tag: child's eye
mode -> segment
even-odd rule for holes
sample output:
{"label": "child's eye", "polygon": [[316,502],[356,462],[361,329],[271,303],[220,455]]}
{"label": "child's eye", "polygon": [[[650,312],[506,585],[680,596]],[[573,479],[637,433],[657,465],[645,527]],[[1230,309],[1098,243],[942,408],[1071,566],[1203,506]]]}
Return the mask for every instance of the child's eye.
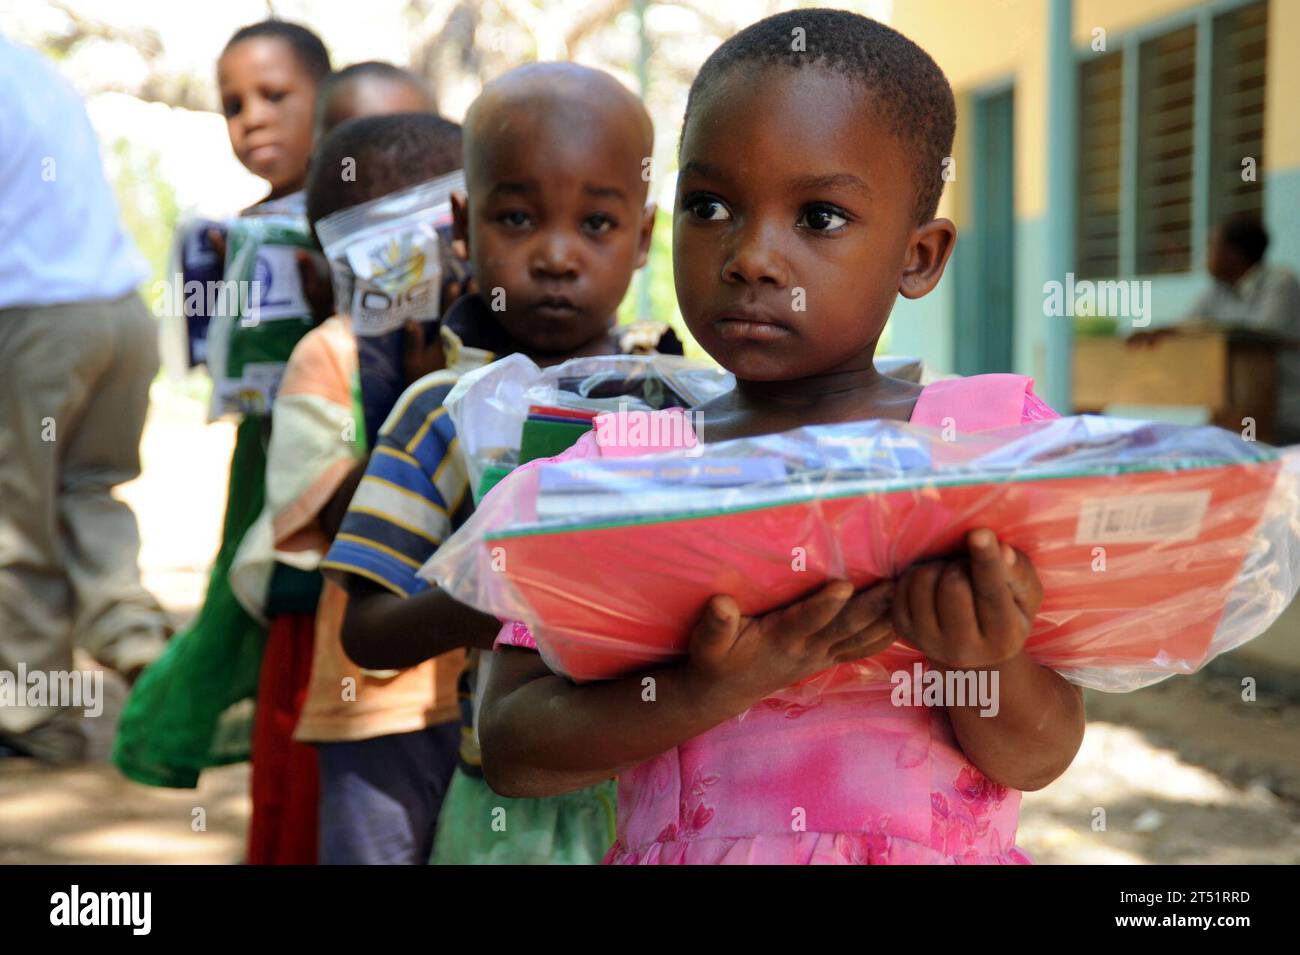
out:
{"label": "child's eye", "polygon": [[281,101],[287,94],[283,91],[275,90],[277,91],[267,91],[264,95],[267,100],[273,103]]}
{"label": "child's eye", "polygon": [[730,219],[730,212],[720,200],[709,196],[699,196],[697,197],[688,197],[684,202],[684,206],[695,218],[706,221],[725,221]]}
{"label": "child's eye", "polygon": [[527,227],[531,223],[531,219],[527,213],[516,210],[510,210],[501,213],[496,217],[498,222],[512,229],[522,229]]}
{"label": "child's eye", "polygon": [[239,114],[241,110],[241,101],[238,99],[228,99],[223,104],[224,116],[229,119]]}
{"label": "child's eye", "polygon": [[603,234],[613,229],[617,224],[613,218],[605,214],[595,214],[584,220],[584,228],[588,233],[597,234]]}
{"label": "child's eye", "polygon": [[842,228],[848,221],[847,217],[832,206],[818,205],[809,208],[801,215],[797,225],[818,232],[834,232]]}

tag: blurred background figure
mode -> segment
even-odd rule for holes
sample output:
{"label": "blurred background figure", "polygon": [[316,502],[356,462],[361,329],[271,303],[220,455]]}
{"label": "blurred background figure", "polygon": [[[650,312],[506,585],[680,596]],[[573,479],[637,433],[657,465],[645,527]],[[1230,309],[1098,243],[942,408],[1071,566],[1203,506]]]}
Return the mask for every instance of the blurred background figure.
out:
{"label": "blurred background figure", "polygon": [[1275,381],[1275,409],[1269,436],[1274,444],[1300,443],[1300,282],[1289,267],[1264,262],[1270,236],[1257,217],[1247,212],[1228,217],[1211,228],[1207,239],[1205,265],[1212,283],[1189,307],[1183,319],[1166,327],[1133,333],[1128,340],[1137,345],[1153,346],[1181,335],[1259,333],[1265,336],[1259,343],[1275,362],[1275,376],[1267,376],[1270,382]]}
{"label": "blurred background figure", "polygon": [[[138,567],[139,534],[134,513],[111,494],[113,487],[138,477],[140,444],[151,381],[158,369],[156,326],[136,291],[149,271],[121,224],[115,200],[101,168],[98,144],[80,96],[40,54],[0,39],[0,235],[0,465],[0,671],[71,671],[74,642],[130,681],[162,651],[167,627],[159,603],[142,587]],[[77,712],[56,706],[0,706],[0,746],[50,762],[78,761],[86,750]]]}
{"label": "blurred background figure", "polygon": [[1214,284],[1196,302],[1189,314],[1191,322],[1272,332],[1289,342],[1291,347],[1283,349],[1278,358],[1278,392],[1275,433],[1278,444],[1300,443],[1300,349],[1300,283],[1291,268],[1267,263],[1264,259],[1270,237],[1256,216],[1241,213],[1225,220],[1212,229],[1207,248],[1206,266]]}

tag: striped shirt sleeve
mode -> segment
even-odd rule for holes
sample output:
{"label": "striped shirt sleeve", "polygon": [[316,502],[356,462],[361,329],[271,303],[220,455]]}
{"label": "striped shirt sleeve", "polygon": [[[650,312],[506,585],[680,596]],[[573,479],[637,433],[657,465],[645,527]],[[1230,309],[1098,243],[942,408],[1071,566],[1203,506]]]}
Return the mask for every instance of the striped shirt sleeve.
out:
{"label": "striped shirt sleeve", "polygon": [[321,567],[325,570],[352,573],[374,581],[401,596],[410,596],[429,587],[416,573],[446,537],[468,516],[472,501],[451,418],[442,404],[453,385],[445,376],[429,376],[413,385],[403,394],[381,430],[369,462],[338,533]]}

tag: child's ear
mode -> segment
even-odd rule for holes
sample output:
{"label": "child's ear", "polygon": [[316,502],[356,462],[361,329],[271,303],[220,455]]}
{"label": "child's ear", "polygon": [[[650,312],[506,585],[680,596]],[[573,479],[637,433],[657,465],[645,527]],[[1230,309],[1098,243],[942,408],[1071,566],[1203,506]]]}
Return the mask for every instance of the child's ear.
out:
{"label": "child's ear", "polygon": [[469,261],[468,199],[465,193],[457,191],[453,191],[450,198],[453,219],[452,228],[453,238],[451,248],[452,254],[463,261]]}
{"label": "child's ear", "polygon": [[647,263],[657,211],[657,203],[651,202],[645,206],[638,239],[638,252],[636,268],[641,269]]}
{"label": "child's ear", "polygon": [[957,233],[955,225],[948,218],[937,218],[917,228],[914,232],[900,281],[899,291],[905,298],[918,299],[932,291],[941,278],[955,244]]}

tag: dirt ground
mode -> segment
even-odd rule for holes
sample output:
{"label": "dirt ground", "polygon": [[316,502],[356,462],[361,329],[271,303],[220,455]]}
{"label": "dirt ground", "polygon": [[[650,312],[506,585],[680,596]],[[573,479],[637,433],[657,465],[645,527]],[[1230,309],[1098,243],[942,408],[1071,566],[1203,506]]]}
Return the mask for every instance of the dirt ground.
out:
{"label": "dirt ground", "polygon": [[[1235,677],[1204,673],[1124,695],[1087,694],[1088,728],[1080,753],[1067,773],[1045,790],[1025,795],[1018,843],[1039,863],[1300,863],[1300,704],[1262,692],[1256,702],[1244,702]],[[109,673],[104,715],[87,723],[94,759],[76,768],[47,768],[24,759],[0,759],[0,863],[240,863],[249,813],[247,765],[231,766],[204,773],[197,790],[162,790],[130,783],[105,762],[125,688]],[[203,425],[202,403],[158,385],[144,444],[144,476],[122,491],[139,516],[143,542],[141,562],[145,580],[180,622],[197,608],[219,533],[222,494],[233,431],[227,424]]]}

